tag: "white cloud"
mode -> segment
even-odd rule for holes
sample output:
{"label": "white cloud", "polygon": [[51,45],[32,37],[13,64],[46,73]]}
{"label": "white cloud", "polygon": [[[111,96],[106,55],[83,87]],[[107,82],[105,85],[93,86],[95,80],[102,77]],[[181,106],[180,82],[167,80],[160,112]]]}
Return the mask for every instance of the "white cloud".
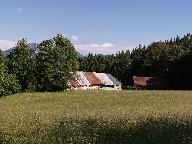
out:
{"label": "white cloud", "polygon": [[82,54],[85,55],[89,54],[87,53],[100,54],[105,54],[103,55],[110,54],[114,54],[118,52],[119,51],[126,50],[130,50],[130,51],[134,48],[136,47],[134,46],[115,46],[114,44],[108,43],[104,43],[102,44],[93,44],[79,45],[75,45],[77,51]]}
{"label": "white cloud", "polygon": [[72,35],[71,34],[70,39],[76,41],[78,40],[78,37],[74,35]]}
{"label": "white cloud", "polygon": [[114,47],[114,45],[110,43],[104,43],[101,45],[103,48],[107,48]]}
{"label": "white cloud", "polygon": [[101,46],[98,44],[91,44],[86,46],[94,48],[97,48]]}
{"label": "white cloud", "polygon": [[24,10],[22,8],[18,8],[16,9],[18,12],[22,12]]}
{"label": "white cloud", "polygon": [[0,48],[3,52],[4,51],[15,46],[16,46],[16,42],[8,40],[0,40]]}

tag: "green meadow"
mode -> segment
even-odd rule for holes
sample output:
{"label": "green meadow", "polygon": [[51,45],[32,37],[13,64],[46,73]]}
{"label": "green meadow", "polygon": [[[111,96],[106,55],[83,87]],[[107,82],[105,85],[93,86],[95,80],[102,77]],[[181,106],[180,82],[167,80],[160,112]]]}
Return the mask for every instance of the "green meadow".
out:
{"label": "green meadow", "polygon": [[175,144],[192,143],[192,91],[68,91],[61,93],[22,93],[0,98],[0,143],[32,143],[75,143],[90,144],[94,143],[111,144],[121,143],[130,144]]}

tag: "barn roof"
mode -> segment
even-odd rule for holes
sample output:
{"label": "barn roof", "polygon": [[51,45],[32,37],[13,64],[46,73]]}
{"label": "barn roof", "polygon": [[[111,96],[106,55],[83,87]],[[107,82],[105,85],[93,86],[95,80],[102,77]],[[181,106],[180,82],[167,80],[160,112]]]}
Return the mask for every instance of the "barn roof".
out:
{"label": "barn roof", "polygon": [[121,85],[123,84],[114,77],[110,74],[106,74],[113,83],[115,85]]}
{"label": "barn roof", "polygon": [[101,80],[103,84],[108,85],[115,85],[111,79],[109,78],[107,74],[103,73],[99,73],[93,72],[94,75]]}
{"label": "barn roof", "polygon": [[91,85],[89,81],[87,79],[84,74],[84,72],[78,71],[77,73],[78,79],[78,83],[83,86],[90,85]]}
{"label": "barn roof", "polygon": [[79,81],[74,81],[74,80],[70,82],[71,86],[75,87],[73,88],[77,88],[81,85],[77,82]]}
{"label": "barn roof", "polygon": [[155,86],[160,85],[160,81],[159,78],[155,77],[143,77],[133,76],[133,80],[135,85],[138,86]]}
{"label": "barn roof", "polygon": [[83,73],[84,75],[87,79],[91,85],[99,85],[103,84],[101,80],[96,77],[92,72],[85,72]]}

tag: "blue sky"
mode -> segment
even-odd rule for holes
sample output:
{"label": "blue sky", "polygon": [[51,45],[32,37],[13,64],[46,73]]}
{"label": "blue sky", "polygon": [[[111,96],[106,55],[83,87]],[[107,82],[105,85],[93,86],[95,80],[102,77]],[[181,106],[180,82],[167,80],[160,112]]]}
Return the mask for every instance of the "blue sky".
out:
{"label": "blue sky", "polygon": [[92,52],[95,53],[112,53],[124,49],[131,49],[139,45],[139,44],[146,45],[153,41],[168,39],[177,35],[181,36],[189,32],[192,32],[192,8],[191,10],[192,1],[188,0],[0,0],[0,46],[3,50],[13,45],[18,40],[26,36],[29,42],[40,42],[43,40],[52,38],[58,33],[63,34],[71,39],[78,50],[82,53]]}

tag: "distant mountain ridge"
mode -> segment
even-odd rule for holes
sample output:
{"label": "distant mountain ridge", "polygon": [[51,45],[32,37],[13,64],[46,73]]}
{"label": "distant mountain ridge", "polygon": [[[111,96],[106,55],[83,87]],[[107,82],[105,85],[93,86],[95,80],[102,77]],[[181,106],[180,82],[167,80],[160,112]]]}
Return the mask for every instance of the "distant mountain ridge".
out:
{"label": "distant mountain ridge", "polygon": [[[33,53],[34,56],[36,52],[37,52],[38,48],[38,46],[40,44],[34,43],[30,43],[28,44],[31,49],[32,49]],[[7,50],[3,51],[3,52],[6,57],[9,53],[10,55],[10,52],[16,47],[12,47],[14,48],[11,48]]]}
{"label": "distant mountain ridge", "polygon": [[[34,55],[38,52],[38,48],[39,44],[35,43],[30,43],[28,44],[29,46],[32,50],[33,54],[31,55],[36,56]],[[8,56],[6,55],[10,54],[10,52],[16,47],[13,47],[4,51],[3,52],[4,56]],[[84,55],[78,51],[77,52],[79,57],[82,58],[85,56],[86,55]],[[97,55],[101,55],[103,54],[99,54]]]}
{"label": "distant mountain ridge", "polygon": [[[38,48],[39,44],[35,43],[30,43],[28,44],[29,46],[32,50],[33,54],[31,55],[36,56],[34,55],[38,52]],[[15,47],[8,49],[4,51],[3,52],[4,56],[7,56],[9,53],[10,55],[10,53]],[[85,56],[81,53],[80,53],[77,51],[79,57],[82,58]]]}

